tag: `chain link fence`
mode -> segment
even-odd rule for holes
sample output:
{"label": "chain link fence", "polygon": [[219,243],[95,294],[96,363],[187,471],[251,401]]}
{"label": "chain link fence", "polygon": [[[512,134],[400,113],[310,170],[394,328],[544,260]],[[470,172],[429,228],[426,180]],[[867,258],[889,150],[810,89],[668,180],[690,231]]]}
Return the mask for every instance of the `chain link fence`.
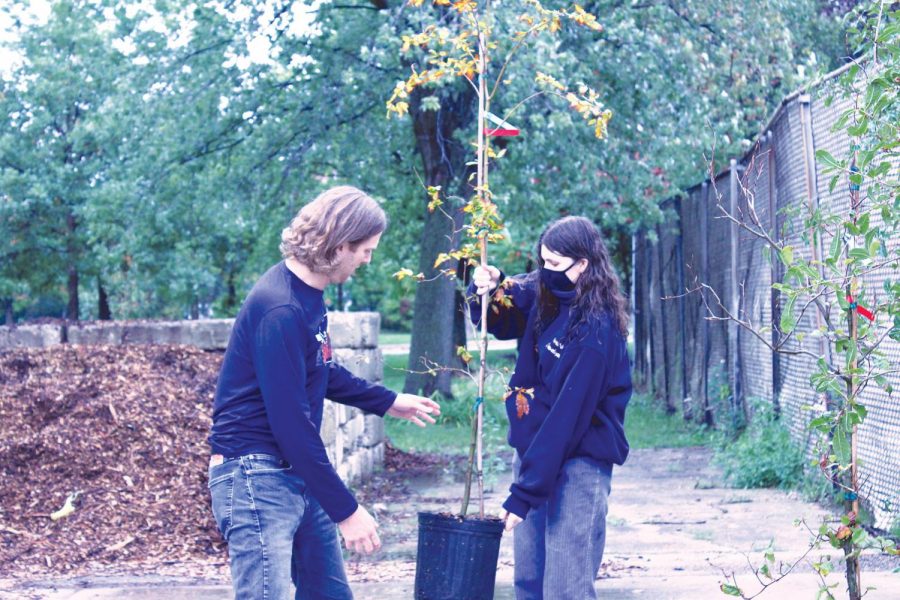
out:
{"label": "chain link fence", "polygon": [[[817,149],[826,149],[834,156],[848,155],[850,140],[843,132],[832,132],[833,125],[852,100],[836,98],[830,106],[825,103],[839,71],[811,90],[786,97],[752,151],[717,175],[663,204],[673,219],[634,238],[635,377],[671,412],[682,411],[684,418],[724,428],[739,428],[751,417],[752,399],[775,403],[796,441],[812,452],[815,438],[806,424],[825,409],[825,399],[809,386],[815,360],[808,356],[773,353],[758,337],[733,322],[710,317],[718,306],[759,328],[779,321],[783,302],[771,284],[782,280],[783,267],[777,257],[767,255],[764,242],[725,217],[723,210],[747,222],[757,219],[763,230],[793,246],[796,257],[822,256],[832,241],[827,235],[814,240],[804,229],[803,213],[816,204],[827,211],[850,212],[850,198],[846,180],[828,191],[829,178],[814,158]],[[861,494],[877,528],[887,530],[900,524],[900,400],[870,385],[862,395],[869,414],[858,434]],[[813,333],[823,324],[817,311],[809,310],[798,323],[803,349],[823,357],[831,348]],[[864,279],[869,290],[880,290],[889,274],[884,269]],[[888,339],[882,347],[893,365],[900,364],[900,344]],[[762,335],[772,344],[777,334],[772,328]],[[703,293],[695,291],[701,283],[712,288]],[[893,376],[892,387],[900,389],[899,377]]]}

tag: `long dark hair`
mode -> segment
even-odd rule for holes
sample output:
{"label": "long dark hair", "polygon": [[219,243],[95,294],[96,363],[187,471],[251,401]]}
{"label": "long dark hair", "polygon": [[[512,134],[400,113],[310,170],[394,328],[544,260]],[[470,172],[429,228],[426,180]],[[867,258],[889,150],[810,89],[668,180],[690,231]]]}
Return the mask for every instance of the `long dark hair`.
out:
{"label": "long dark hair", "polygon": [[536,248],[538,268],[529,275],[536,283],[538,310],[538,318],[535,327],[536,339],[558,314],[559,306],[557,298],[540,281],[540,270],[544,265],[541,249],[542,245],[555,253],[575,260],[586,259],[589,265],[576,282],[576,295],[572,305],[566,338],[570,338],[580,326],[588,321],[608,315],[623,336],[627,336],[629,318],[627,313],[626,300],[621,294],[619,280],[599,231],[588,218],[569,216],[557,220],[548,225],[539,238]]}

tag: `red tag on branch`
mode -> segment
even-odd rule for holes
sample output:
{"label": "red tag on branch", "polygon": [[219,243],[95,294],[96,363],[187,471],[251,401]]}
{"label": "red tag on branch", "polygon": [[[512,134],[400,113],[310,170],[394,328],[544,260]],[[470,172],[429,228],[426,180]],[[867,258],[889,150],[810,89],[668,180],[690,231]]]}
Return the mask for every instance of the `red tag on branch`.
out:
{"label": "red tag on branch", "polygon": [[847,295],[846,299],[850,305],[851,310],[856,310],[858,314],[859,314],[870,321],[874,321],[874,314],[866,308],[860,305],[855,301],[851,295]]}
{"label": "red tag on branch", "polygon": [[512,125],[489,112],[486,113],[486,118],[496,126],[495,128],[484,127],[484,135],[498,137],[506,137],[519,136],[520,130]]}

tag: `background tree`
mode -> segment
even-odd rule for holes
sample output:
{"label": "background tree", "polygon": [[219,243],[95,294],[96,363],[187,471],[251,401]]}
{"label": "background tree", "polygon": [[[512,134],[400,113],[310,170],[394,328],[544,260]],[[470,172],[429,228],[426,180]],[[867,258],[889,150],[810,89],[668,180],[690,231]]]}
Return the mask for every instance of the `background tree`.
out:
{"label": "background tree", "polygon": [[[473,137],[472,99],[458,82],[429,86],[415,92],[410,122],[385,121],[383,100],[423,59],[412,47],[402,53],[403,37],[419,31],[424,17],[399,0],[324,2],[316,10],[289,0],[193,4],[186,1],[83,0],[57,3],[45,20],[21,20],[9,47],[22,56],[22,65],[4,76],[2,101],[7,118],[0,122],[0,208],[3,212],[0,276],[0,309],[14,317],[64,314],[68,299],[78,297],[80,317],[178,317],[233,314],[251,282],[276,259],[279,231],[304,201],[334,182],[354,183],[381,197],[393,223],[367,275],[349,282],[330,301],[382,312],[388,325],[414,327],[414,351],[436,359],[454,355],[454,286],[447,280],[416,287],[414,302],[408,282],[388,282],[388,275],[415,258],[428,273],[454,226],[428,210],[430,183],[441,185],[444,196],[463,196],[469,178],[463,155]],[[566,212],[590,215],[603,227],[627,282],[630,233],[640,224],[664,219],[657,202],[704,172],[703,152],[715,145],[718,156],[739,153],[785,90],[836,63],[842,38],[836,17],[847,3],[769,0],[750,12],[736,2],[585,2],[585,10],[599,17],[603,30],[538,41],[504,73],[510,98],[524,98],[532,89],[528,73],[539,71],[570,81],[598,82],[603,102],[614,111],[609,143],[592,144],[577,115],[554,113],[545,98],[532,99],[509,116],[524,132],[508,149],[502,168],[495,171],[496,202],[506,212],[509,241],[500,264],[512,271],[526,269],[536,235],[547,221]],[[527,1],[495,6],[498,28],[512,32],[527,25],[517,18]],[[47,127],[77,100],[80,114],[66,142]],[[415,378],[407,386],[432,389],[449,383]],[[74,216],[75,234],[67,232],[67,212]],[[452,11],[444,10],[444,26],[452,26]],[[499,102],[496,113],[514,108]]]}

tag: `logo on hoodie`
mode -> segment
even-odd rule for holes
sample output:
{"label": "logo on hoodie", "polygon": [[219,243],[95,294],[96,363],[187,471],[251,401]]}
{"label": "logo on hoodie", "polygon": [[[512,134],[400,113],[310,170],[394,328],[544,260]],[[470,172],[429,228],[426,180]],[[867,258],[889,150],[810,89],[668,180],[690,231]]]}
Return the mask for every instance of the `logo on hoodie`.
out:
{"label": "logo on hoodie", "polygon": [[558,339],[554,337],[545,347],[547,351],[548,351],[558,359],[560,358],[562,350],[564,349],[565,345],[560,343]]}

